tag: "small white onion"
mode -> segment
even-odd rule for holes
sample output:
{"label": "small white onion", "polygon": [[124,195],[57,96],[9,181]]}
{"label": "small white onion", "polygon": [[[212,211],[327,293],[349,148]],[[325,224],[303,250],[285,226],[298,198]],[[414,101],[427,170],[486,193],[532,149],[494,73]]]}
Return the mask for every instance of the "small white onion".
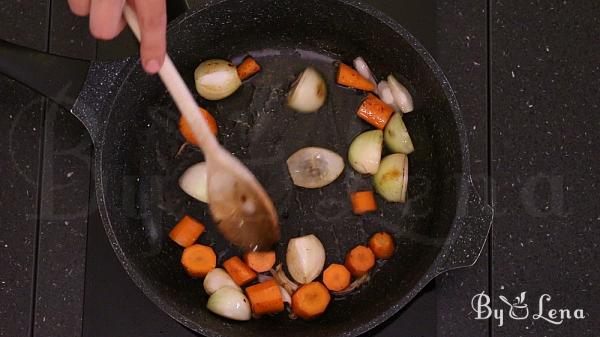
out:
{"label": "small white onion", "polygon": [[327,149],[316,147],[308,147],[299,150],[287,159],[287,163],[289,172],[294,184],[301,187],[308,188],[319,188],[327,185],[339,177],[344,168],[344,163],[343,158],[336,153]]}
{"label": "small white onion", "polygon": [[288,105],[293,109],[299,112],[306,113],[316,112],[325,102],[327,94],[327,87],[322,75],[317,70],[312,67],[308,67],[302,72],[292,86],[288,96]]}
{"label": "small white onion", "polygon": [[179,180],[179,185],[182,190],[187,194],[196,199],[202,202],[208,203],[207,186],[207,166],[205,162],[200,162],[189,167],[182,175]]}
{"label": "small white onion", "polygon": [[401,112],[396,112],[391,118],[386,125],[384,131],[384,139],[385,143],[389,150],[396,153],[400,153],[409,154],[414,151],[414,147],[411,139],[405,124],[403,121]]}
{"label": "small white onion", "polygon": [[325,250],[320,240],[313,234],[308,235],[291,239],[288,243],[286,258],[287,268],[290,274],[294,280],[302,284],[306,284],[311,282],[318,277],[322,270],[325,262]]}
{"label": "small white onion", "polygon": [[353,140],[349,148],[348,155],[348,159],[351,166],[358,172],[362,174],[375,174],[378,170],[381,158],[383,139],[383,132],[380,130],[372,130],[361,133]]}
{"label": "small white onion", "polygon": [[241,85],[241,81],[237,72],[236,66],[229,61],[217,59],[212,59],[202,62],[196,69],[194,75],[197,92],[203,97],[208,100],[218,100],[227,97],[236,91]]}
{"label": "small white onion", "polygon": [[394,111],[400,111],[400,110],[396,104],[390,88],[387,81],[380,81],[378,85],[378,89],[377,89],[380,99],[394,109]]}
{"label": "small white onion", "polygon": [[205,277],[203,283],[204,288],[207,294],[211,295],[220,289],[224,287],[229,287],[237,290],[241,292],[241,288],[237,285],[226,271],[221,268],[213,268]]}
{"label": "small white onion", "polygon": [[236,289],[228,287],[223,287],[210,296],[206,307],[211,311],[216,314],[233,320],[244,321],[250,320],[252,315],[249,301],[244,294]]}
{"label": "small white onion", "polygon": [[381,162],[379,169],[373,177],[373,184],[378,194],[382,196],[386,200],[392,202],[399,202],[403,203],[406,201],[406,197],[408,178],[408,157],[404,154],[399,153],[386,156]]}
{"label": "small white onion", "polygon": [[413,105],[413,101],[412,97],[407,88],[403,85],[391,74],[388,77],[388,84],[390,88],[396,104],[402,112],[407,113],[413,111],[414,107]]}
{"label": "small white onion", "polygon": [[361,57],[359,56],[353,60],[353,63],[354,67],[361,76],[367,79],[374,84],[377,84],[375,77],[369,67],[365,60]]}

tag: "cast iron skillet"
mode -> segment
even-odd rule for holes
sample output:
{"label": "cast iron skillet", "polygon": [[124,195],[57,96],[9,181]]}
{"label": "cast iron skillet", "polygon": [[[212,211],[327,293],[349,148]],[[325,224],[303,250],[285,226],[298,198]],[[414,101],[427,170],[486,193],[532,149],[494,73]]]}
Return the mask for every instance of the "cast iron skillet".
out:
{"label": "cast iron skillet", "polygon": [[[208,231],[200,241],[215,246],[220,261],[239,252],[224,241],[210,221],[206,206],[187,198],[177,187],[177,179],[187,166],[202,159],[202,153],[188,146],[179,157],[175,155],[183,141],[177,130],[178,113],[158,78],[146,75],[135,58],[118,62],[100,63],[69,60],[69,67],[63,67],[64,59],[38,55],[4,44],[1,71],[26,83],[70,109],[88,129],[95,147],[96,185],[98,204],[108,237],[121,262],[133,280],[156,305],[184,325],[207,336],[356,336],[379,324],[405,306],[430,280],[445,271],[474,264],[481,251],[492,219],[492,209],[482,203],[471,182],[466,134],[458,105],[445,76],[428,53],[406,30],[383,14],[359,2],[347,0],[219,0],[207,2],[170,23],[168,53],[193,89],[193,70],[201,60],[218,57],[237,60],[251,53],[264,68],[231,97],[217,102],[198,101],[216,116],[220,130],[219,141],[249,166],[272,196],[281,220],[282,239],[277,248],[280,260],[288,238],[311,233],[317,234],[327,249],[327,263],[343,261],[345,253],[357,244],[364,243],[373,232],[383,230],[393,233],[398,247],[393,259],[378,265],[368,286],[342,300],[334,300],[325,314],[315,321],[289,320],[285,314],[241,323],[220,318],[207,311],[201,281],[187,277],[178,262],[182,250],[169,240],[166,233],[186,211],[207,223]],[[416,148],[410,157],[408,203],[391,205],[378,198],[379,212],[359,217],[352,215],[347,194],[370,185],[369,179],[357,175],[348,167],[336,182],[317,191],[293,187],[284,161],[293,152],[305,146],[324,146],[345,156],[350,141],[368,126],[353,115],[364,94],[335,85],[333,60],[349,62],[358,55],[365,57],[378,78],[393,72],[414,92],[416,111],[404,116]],[[329,95],[325,106],[316,114],[296,114],[284,105],[286,91],[296,75],[308,65],[316,66],[328,79]],[[74,75],[88,71],[79,97],[75,98],[83,82]],[[72,81],[64,90],[66,77]]]}

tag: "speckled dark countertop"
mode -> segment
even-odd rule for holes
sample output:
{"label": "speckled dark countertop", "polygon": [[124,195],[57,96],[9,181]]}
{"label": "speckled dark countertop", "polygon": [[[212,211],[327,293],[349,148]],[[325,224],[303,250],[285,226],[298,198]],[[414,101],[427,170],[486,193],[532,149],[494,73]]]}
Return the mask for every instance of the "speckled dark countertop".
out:
{"label": "speckled dark countertop", "polygon": [[[400,314],[368,336],[567,336],[596,336],[600,322],[600,275],[598,242],[600,238],[600,155],[600,58],[600,3],[594,0],[566,1],[408,1],[371,0],[373,4],[389,13],[423,42],[444,69],[458,96],[469,132],[473,177],[481,195],[494,204],[496,215],[489,240],[476,266],[444,274]],[[91,140],[81,125],[73,116],[24,87],[0,75],[0,173],[5,187],[0,190],[0,336],[61,336],[194,336],[153,306],[130,282],[115,258],[105,238],[93,199],[90,168]],[[0,38],[55,54],[88,59],[122,56],[133,49],[127,35],[112,43],[97,43],[86,33],[87,21],[66,14],[66,0],[25,0],[0,3]],[[550,309],[583,309],[585,318],[554,324],[532,315],[539,313],[539,298],[547,293],[552,299],[543,302],[543,316],[548,318]],[[491,307],[504,310],[504,320],[477,320],[470,299],[483,292],[491,296]],[[530,314],[526,320],[510,319],[509,308],[498,296],[505,296],[511,304],[523,291]],[[524,308],[516,308],[512,315],[522,315]]]}

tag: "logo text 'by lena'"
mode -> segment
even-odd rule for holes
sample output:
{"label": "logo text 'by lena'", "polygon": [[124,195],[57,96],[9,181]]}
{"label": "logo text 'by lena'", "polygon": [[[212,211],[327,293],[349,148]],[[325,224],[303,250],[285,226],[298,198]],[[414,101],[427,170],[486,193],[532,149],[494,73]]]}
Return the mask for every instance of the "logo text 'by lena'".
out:
{"label": "logo text 'by lena'", "polygon": [[530,318],[533,320],[542,320],[550,324],[556,325],[560,325],[566,320],[576,319],[579,320],[585,319],[586,315],[583,309],[579,309],[553,308],[551,304],[551,296],[548,294],[544,294],[539,297],[537,301],[537,307],[529,306],[526,302],[526,292],[523,292],[511,302],[504,295],[497,296],[503,304],[501,308],[492,308],[490,296],[484,292],[474,295],[471,301],[472,310],[476,313],[475,319],[480,320],[486,320],[491,318],[497,321],[499,327],[504,325],[505,319],[520,320],[524,320]]}

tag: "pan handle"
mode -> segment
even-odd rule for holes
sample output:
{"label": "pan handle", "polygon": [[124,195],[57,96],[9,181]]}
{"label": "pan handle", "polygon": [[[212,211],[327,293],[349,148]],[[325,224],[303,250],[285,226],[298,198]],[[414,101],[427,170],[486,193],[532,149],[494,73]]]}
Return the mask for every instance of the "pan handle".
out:
{"label": "pan handle", "polygon": [[436,269],[438,275],[447,271],[463,267],[468,267],[474,265],[479,257],[485,245],[492,222],[494,213],[493,208],[482,200],[469,178],[468,187],[468,198],[465,209],[460,209],[456,219],[456,224],[458,229],[442,254],[443,258]]}
{"label": "pan handle", "polygon": [[94,144],[98,146],[100,137],[99,122],[99,112],[88,109],[73,109],[80,96],[81,91],[88,77],[91,62],[84,60],[54,55],[41,52],[0,40],[0,73],[12,78],[46,97],[72,113],[81,121],[88,131]]}
{"label": "pan handle", "polygon": [[67,110],[71,110],[86,79],[90,63],[89,61],[53,55],[41,52],[0,40],[0,73],[5,75],[23,84],[45,96]]}

